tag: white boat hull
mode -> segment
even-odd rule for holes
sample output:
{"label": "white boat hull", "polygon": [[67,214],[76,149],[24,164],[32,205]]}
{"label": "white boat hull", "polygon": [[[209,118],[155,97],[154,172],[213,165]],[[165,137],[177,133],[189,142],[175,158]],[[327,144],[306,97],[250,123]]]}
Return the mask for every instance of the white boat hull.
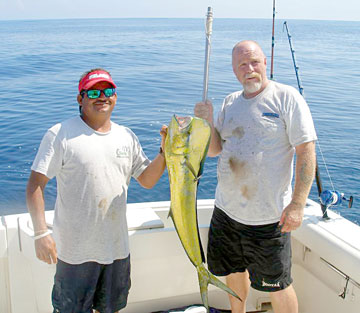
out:
{"label": "white boat hull", "polygon": [[[330,211],[330,221],[322,221],[320,207],[309,199],[302,227],[292,233],[293,270],[294,286],[298,296],[300,313],[356,313],[360,312],[360,227]],[[201,303],[196,271],[184,252],[171,220],[167,218],[170,202],[153,202],[132,204],[128,204],[128,215],[132,272],[132,286],[129,297],[128,306],[121,312],[128,313],[147,313]],[[38,260],[35,256],[32,225],[29,214],[2,216],[0,227],[0,312],[13,313],[52,313],[51,294],[55,265],[48,265]],[[207,246],[207,233],[213,207],[213,200],[198,200],[199,227],[203,246]],[[268,308],[270,300],[267,294],[252,289],[247,304],[248,312]],[[229,309],[227,295],[221,290],[209,285],[209,300],[211,306],[224,309]],[[47,224],[52,225],[53,211],[46,211]]]}

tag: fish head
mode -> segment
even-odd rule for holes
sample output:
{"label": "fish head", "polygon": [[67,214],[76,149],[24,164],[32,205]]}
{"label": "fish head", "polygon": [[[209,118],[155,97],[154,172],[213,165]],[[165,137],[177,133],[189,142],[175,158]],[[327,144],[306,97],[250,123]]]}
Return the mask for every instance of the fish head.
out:
{"label": "fish head", "polygon": [[183,154],[187,153],[188,148],[189,144],[189,139],[191,131],[191,123],[193,118],[191,116],[181,117],[174,115],[169,125],[168,129],[168,133],[166,138],[165,149],[166,149],[165,153],[174,154]]}

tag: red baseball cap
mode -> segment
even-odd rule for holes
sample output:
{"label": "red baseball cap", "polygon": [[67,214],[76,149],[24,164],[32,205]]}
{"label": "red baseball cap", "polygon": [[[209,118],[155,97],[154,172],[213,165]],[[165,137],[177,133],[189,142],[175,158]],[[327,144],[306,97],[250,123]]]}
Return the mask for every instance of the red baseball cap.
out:
{"label": "red baseball cap", "polygon": [[116,89],[116,85],[113,81],[111,76],[106,71],[100,70],[96,70],[89,73],[84,77],[80,80],[78,88],[79,92],[82,90],[86,90],[90,88],[95,84],[104,81],[110,83]]}

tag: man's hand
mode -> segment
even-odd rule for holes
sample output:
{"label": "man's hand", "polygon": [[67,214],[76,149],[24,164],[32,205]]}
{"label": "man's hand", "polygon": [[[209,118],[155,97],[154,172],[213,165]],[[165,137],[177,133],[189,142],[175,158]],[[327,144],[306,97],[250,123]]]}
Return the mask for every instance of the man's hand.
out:
{"label": "man's hand", "polygon": [[296,229],[301,226],[303,218],[304,212],[304,206],[298,203],[294,203],[292,202],[283,210],[279,224],[279,226],[283,226],[281,228],[281,232],[290,232]]}
{"label": "man's hand", "polygon": [[210,157],[214,157],[218,155],[222,150],[222,144],[220,136],[214,126],[213,113],[213,106],[211,102],[212,101],[206,100],[206,102],[200,102],[195,105],[194,109],[194,113],[196,117],[204,119],[208,122],[211,128],[211,139],[208,152],[208,156]]}
{"label": "man's hand", "polygon": [[41,260],[49,264],[56,264],[57,262],[57,254],[56,245],[51,235],[50,234],[42,238],[35,240],[35,246],[36,256]]}
{"label": "man's hand", "polygon": [[206,120],[211,124],[209,125],[213,125],[213,106],[210,100],[206,100],[206,102],[200,102],[196,104],[194,109],[194,113],[196,117],[202,118]]}
{"label": "man's hand", "polygon": [[164,152],[165,145],[165,142],[167,134],[168,126],[164,125],[163,125],[160,131],[161,139],[161,147]]}

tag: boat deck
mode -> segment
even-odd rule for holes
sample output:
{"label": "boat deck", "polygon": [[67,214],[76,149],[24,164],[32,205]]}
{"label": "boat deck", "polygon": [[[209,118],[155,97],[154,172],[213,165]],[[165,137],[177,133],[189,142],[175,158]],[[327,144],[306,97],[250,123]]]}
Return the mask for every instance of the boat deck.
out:
{"label": "boat deck", "polygon": [[[321,217],[321,210],[318,204],[309,201],[305,210],[303,226],[292,233],[292,253],[294,285],[298,298],[300,313],[338,312],[355,313],[360,312],[360,227],[329,210],[330,220],[324,221]],[[127,306],[122,312],[129,313],[204,313],[204,309],[195,311],[185,307],[194,304],[202,304],[195,267],[188,260],[171,221],[168,217],[170,202],[133,203],[128,205],[128,215],[130,246],[132,262],[132,284]],[[0,279],[0,313],[48,313],[52,311],[51,296],[55,266],[46,264],[37,259],[34,249],[34,233],[29,213],[0,217],[0,276],[5,279]],[[204,249],[207,244],[208,229],[213,207],[213,200],[198,200],[199,231]],[[264,312],[272,313],[269,295],[250,288],[247,304],[247,313]],[[208,293],[210,307],[222,309],[209,313],[229,313],[229,302],[226,292],[209,284]],[[53,211],[46,211],[46,219],[50,230],[52,227]],[[185,308],[183,311],[174,308]]]}
{"label": "boat deck", "polygon": [[[166,311],[162,311],[150,312],[153,313],[207,313],[205,307],[204,307],[200,305],[196,305],[192,306],[184,307],[181,308],[173,309]],[[273,311],[270,304],[269,306],[263,308],[259,310],[253,309],[247,310],[247,313],[273,313]],[[210,312],[208,313],[231,313],[231,310],[226,310],[218,309],[211,307],[210,308]]]}

